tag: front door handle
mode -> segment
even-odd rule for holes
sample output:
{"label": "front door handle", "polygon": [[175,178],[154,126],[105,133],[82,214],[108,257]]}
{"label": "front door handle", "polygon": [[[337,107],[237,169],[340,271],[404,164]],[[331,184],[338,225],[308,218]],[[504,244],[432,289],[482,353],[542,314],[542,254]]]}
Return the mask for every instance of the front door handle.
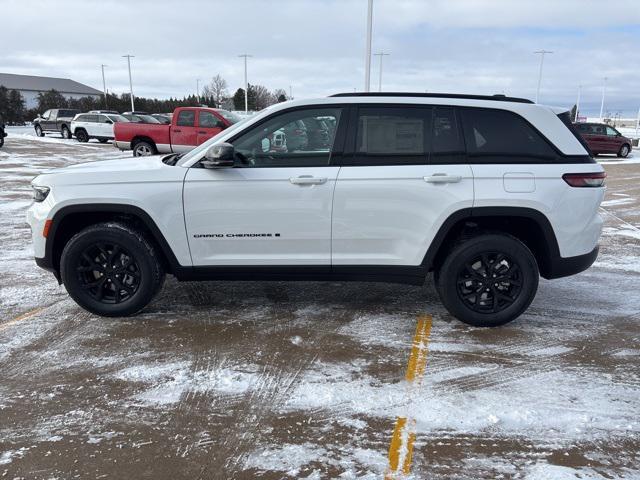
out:
{"label": "front door handle", "polygon": [[435,173],[434,175],[428,176],[423,177],[427,183],[456,183],[462,181],[462,176],[458,175],[450,175],[443,173]]}
{"label": "front door handle", "polygon": [[318,185],[326,183],[327,179],[323,177],[303,176],[297,177],[291,177],[289,180],[291,184],[298,185]]}

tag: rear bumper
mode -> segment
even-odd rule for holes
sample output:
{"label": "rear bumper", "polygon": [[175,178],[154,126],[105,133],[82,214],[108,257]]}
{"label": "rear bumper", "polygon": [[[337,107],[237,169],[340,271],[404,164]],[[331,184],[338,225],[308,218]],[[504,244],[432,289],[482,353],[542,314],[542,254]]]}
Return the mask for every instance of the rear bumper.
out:
{"label": "rear bumper", "polygon": [[129,142],[118,141],[114,140],[113,142],[113,146],[121,150],[130,150],[131,148],[131,143]]}
{"label": "rear bumper", "polygon": [[564,277],[579,273],[589,268],[595,261],[599,252],[599,248],[597,245],[592,251],[586,254],[570,257],[557,257],[550,262],[549,268],[547,273],[544,277],[548,279],[552,279]]}

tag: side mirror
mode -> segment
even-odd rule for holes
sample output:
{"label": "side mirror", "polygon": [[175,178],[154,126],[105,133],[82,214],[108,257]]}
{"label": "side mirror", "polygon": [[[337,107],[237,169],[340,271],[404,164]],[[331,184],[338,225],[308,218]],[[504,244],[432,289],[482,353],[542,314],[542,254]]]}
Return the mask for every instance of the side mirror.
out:
{"label": "side mirror", "polygon": [[226,143],[221,143],[212,146],[208,149],[202,161],[200,162],[204,168],[211,168],[211,169],[227,167],[233,167],[235,163],[235,151],[233,145]]}

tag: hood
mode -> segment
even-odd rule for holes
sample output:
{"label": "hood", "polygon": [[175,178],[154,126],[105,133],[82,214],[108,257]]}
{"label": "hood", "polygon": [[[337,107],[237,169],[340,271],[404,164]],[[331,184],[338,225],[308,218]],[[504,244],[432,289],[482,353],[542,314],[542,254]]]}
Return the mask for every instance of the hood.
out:
{"label": "hood", "polygon": [[71,173],[75,174],[88,173],[106,173],[133,172],[155,170],[168,166],[161,162],[163,157],[157,156],[149,157],[135,157],[124,159],[107,160],[77,164],[59,168],[47,170],[41,173],[44,175]]}

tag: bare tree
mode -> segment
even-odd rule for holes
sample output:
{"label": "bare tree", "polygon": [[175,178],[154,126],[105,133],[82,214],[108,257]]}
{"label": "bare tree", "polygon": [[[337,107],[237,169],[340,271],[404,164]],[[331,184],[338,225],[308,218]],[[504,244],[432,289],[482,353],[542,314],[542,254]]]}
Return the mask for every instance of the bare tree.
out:
{"label": "bare tree", "polygon": [[220,107],[221,105],[228,96],[227,83],[225,79],[219,74],[216,74],[211,80],[209,84],[203,87],[203,96],[206,97],[212,98],[215,104],[215,107]]}
{"label": "bare tree", "polygon": [[274,97],[276,98],[277,102],[283,102],[288,100],[288,96],[285,90],[280,88],[279,89],[275,89],[273,92]]}
{"label": "bare tree", "polygon": [[264,86],[262,85],[252,85],[250,87],[255,98],[255,106],[256,110],[261,110],[273,104],[277,103],[277,97]]}

